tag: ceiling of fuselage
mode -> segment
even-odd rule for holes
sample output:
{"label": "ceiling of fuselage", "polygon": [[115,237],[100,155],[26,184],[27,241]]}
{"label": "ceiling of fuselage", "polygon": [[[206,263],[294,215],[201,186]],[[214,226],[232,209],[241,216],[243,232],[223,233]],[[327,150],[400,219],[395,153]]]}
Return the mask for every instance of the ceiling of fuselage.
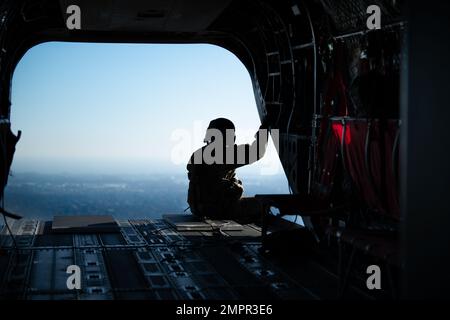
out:
{"label": "ceiling of fuselage", "polygon": [[72,5],[78,5],[81,11],[82,29],[88,31],[112,31],[167,32],[200,32],[207,29],[223,11],[229,4],[232,0],[221,0],[217,1],[205,0],[193,0],[189,1],[175,0],[129,0],[125,1],[111,0],[94,1],[90,0],[61,0],[59,1],[63,17],[67,17],[67,8]]}

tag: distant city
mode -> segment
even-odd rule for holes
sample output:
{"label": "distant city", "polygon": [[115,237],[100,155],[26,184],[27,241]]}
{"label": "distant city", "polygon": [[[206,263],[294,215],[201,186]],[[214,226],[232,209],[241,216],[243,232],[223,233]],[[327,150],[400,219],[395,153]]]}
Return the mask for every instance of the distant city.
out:
{"label": "distant city", "polygon": [[[188,206],[186,201],[188,184],[187,176],[183,174],[170,175],[166,174],[140,176],[136,175],[120,176],[106,175],[39,174],[35,173],[16,173],[10,176],[5,193],[5,206],[7,210],[21,215],[27,218],[51,219],[56,215],[100,215],[109,214],[119,219],[132,218],[158,218],[167,213],[182,213]],[[286,179],[283,175],[271,176],[255,176],[241,177],[245,187],[244,196],[252,196],[256,194],[279,193],[286,193],[287,185]]]}

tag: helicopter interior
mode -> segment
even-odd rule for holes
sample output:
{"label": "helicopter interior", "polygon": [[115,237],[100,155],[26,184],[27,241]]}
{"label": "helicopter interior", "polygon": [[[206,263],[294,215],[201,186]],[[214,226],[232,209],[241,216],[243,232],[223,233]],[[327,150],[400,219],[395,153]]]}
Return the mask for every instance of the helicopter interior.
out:
{"label": "helicopter interior", "polygon": [[[292,193],[281,195],[257,195],[265,209],[261,226],[262,247],[258,251],[265,256],[280,256],[282,268],[291,268],[284,261],[291,253],[287,242],[303,249],[299,250],[324,266],[336,271],[336,297],[378,298],[421,297],[425,291],[437,296],[442,294],[439,275],[433,275],[431,265],[440,260],[438,269],[444,272],[447,262],[438,243],[449,243],[443,226],[448,219],[449,204],[444,200],[448,190],[446,179],[448,157],[439,144],[445,135],[444,111],[439,111],[445,89],[436,94],[436,87],[445,86],[445,67],[430,65],[433,60],[445,57],[449,45],[436,41],[443,31],[437,25],[438,18],[430,11],[418,13],[421,7],[404,1],[376,0],[331,1],[327,0],[283,1],[259,0],[134,1],[51,0],[29,1],[5,0],[0,2],[0,129],[2,141],[0,187],[6,186],[15,148],[20,138],[10,131],[10,105],[11,78],[16,65],[31,47],[46,41],[123,43],[209,43],[228,49],[240,59],[250,74],[260,119],[280,131],[279,156]],[[381,292],[362,293],[367,265],[379,265],[387,282]],[[301,215],[305,228],[280,227],[279,216]],[[381,27],[368,29],[368,8],[374,4],[380,9]],[[65,9],[76,4],[81,10],[81,26],[69,29],[67,23],[71,14]],[[278,217],[270,214],[272,207],[279,209]],[[419,262],[424,259],[428,261],[426,267]],[[3,210],[11,219],[17,217]],[[418,274],[425,277],[415,282]],[[431,77],[433,85],[426,81]]]}

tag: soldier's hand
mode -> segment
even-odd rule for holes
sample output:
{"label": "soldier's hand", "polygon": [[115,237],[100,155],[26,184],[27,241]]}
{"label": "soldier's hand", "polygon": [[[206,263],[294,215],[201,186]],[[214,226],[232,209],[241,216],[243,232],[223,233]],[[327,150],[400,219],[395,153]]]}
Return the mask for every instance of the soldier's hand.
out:
{"label": "soldier's hand", "polygon": [[260,128],[261,129],[265,129],[270,130],[271,122],[269,121],[269,117],[266,116],[263,120],[261,125]]}

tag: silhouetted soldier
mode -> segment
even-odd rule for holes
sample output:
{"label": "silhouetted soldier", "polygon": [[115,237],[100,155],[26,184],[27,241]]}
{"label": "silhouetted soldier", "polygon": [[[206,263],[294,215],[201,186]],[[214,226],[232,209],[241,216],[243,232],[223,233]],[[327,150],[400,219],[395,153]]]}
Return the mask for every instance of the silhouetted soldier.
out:
{"label": "silhouetted soldier", "polygon": [[240,221],[248,221],[253,220],[261,214],[261,206],[255,198],[242,198],[243,190],[242,182],[236,178],[235,169],[255,162],[264,156],[268,141],[268,131],[263,124],[255,135],[255,141],[251,144],[235,145],[235,126],[229,119],[219,118],[210,122],[204,142],[207,144],[193,153],[187,166],[189,180],[188,201],[191,211],[196,216],[214,219],[234,219]]}

